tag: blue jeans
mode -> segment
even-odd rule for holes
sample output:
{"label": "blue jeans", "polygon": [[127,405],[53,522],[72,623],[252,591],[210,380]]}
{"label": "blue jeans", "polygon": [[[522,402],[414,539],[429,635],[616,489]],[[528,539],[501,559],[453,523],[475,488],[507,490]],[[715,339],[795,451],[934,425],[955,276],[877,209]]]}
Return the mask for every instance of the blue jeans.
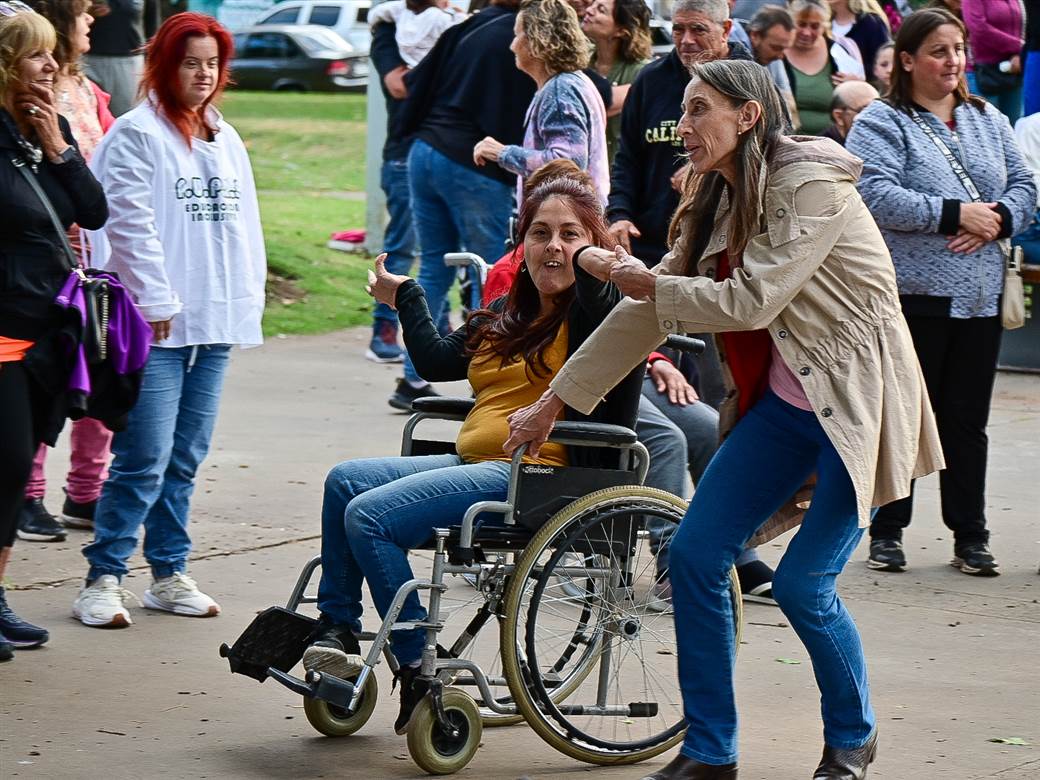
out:
{"label": "blue jeans", "polygon": [[[415,257],[415,234],[412,222],[407,157],[393,160],[384,160],[381,170],[381,187],[385,195],[389,219],[385,230],[383,250],[387,255],[385,266],[391,274],[406,275],[410,273]],[[374,309],[373,318],[376,322],[381,320],[397,324],[397,312],[385,303],[377,303]]]}
{"label": "blue jeans", "polygon": [[1012,127],[1023,114],[1023,87],[1020,83],[1017,87],[997,93],[980,93],[983,98],[989,102],[1007,117]]}
{"label": "blue jeans", "polygon": [[[361,583],[366,580],[378,613],[385,616],[399,587],[414,576],[408,562],[408,551],[428,541],[435,528],[459,525],[467,508],[478,501],[505,499],[509,478],[509,463],[496,460],[464,465],[457,455],[435,455],[348,460],[333,468],[326,479],[322,510],[322,572],[316,604],[326,621],[361,631]],[[420,659],[425,638],[424,630],[394,631],[391,640],[392,651],[400,664],[407,665]],[[401,621],[423,620],[426,614],[415,591],[408,596],[397,620]],[[502,523],[501,515],[488,515],[480,519],[493,523]]]}
{"label": "blue jeans", "polygon": [[[640,442],[646,446],[650,455],[650,465],[645,484],[682,497],[686,495],[686,474],[690,475],[695,487],[700,483],[702,476],[718,446],[718,412],[703,402],[683,406],[670,403],[667,394],[658,393],[652,377],[646,376],[644,381],[635,428]],[[649,518],[647,524],[651,552],[656,556],[658,572],[668,569],[669,543],[676,526],[670,522],[659,518]]]}
{"label": "blue jeans", "polygon": [[139,530],[143,524],[145,531],[143,553],[157,579],[185,570],[191,546],[188,530],[190,500],[197,468],[208,453],[231,347],[224,344],[152,349],[145,367],[139,398],[129,415],[127,429],[115,434],[112,443],[113,462],[99,499],[95,516],[94,541],[82,550],[90,565],[88,582],[107,574],[121,577],[128,571],[126,563],[136,548]]}
{"label": "blue jeans", "polygon": [[[408,164],[413,220],[421,251],[420,265],[417,281],[424,290],[431,314],[442,310],[455,276],[455,269],[444,265],[444,255],[449,252],[468,251],[481,256],[487,263],[494,263],[503,253],[512,208],[513,190],[511,186],[475,172],[470,168],[456,163],[421,140],[413,142],[409,155]],[[420,380],[409,355],[404,364],[405,378],[411,381]]]}
{"label": "blue jeans", "polygon": [[854,487],[844,465],[813,413],[797,409],[770,392],[737,424],[713,458],[672,541],[670,569],[677,638],[679,677],[688,729],[681,753],[708,764],[727,764],[737,760],[737,716],[733,686],[734,658],[734,619],[729,597],[729,570],[751,536],[815,472],[818,478],[811,506],[781,560],[773,578],[773,595],[808,651],[821,695],[825,743],[836,748],[857,748],[866,742],[876,723],[869,697],[865,661],[858,631],[836,591],[836,580],[861,538]]}
{"label": "blue jeans", "polygon": [[1028,116],[1035,113],[1040,112],[1040,51],[1030,51],[1025,53],[1024,63],[1023,94],[1023,116]]}

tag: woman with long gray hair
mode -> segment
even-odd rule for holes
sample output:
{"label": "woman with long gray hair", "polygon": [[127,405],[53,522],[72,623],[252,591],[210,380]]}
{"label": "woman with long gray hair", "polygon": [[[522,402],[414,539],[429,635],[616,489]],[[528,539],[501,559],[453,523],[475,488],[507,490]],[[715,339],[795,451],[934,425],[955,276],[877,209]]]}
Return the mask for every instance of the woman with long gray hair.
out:
{"label": "woman with long gray hair", "polygon": [[942,468],[942,456],[920,368],[901,310],[891,258],[875,222],[855,189],[862,164],[830,140],[785,137],[781,101],[766,70],[750,62],[718,61],[694,66],[677,129],[693,170],[672,225],[673,247],[653,272],[618,246],[613,253],[589,247],[581,252],[582,264],[629,296],[564,365],[540,400],[512,415],[507,451],[527,441],[536,453],[564,405],[586,412],[670,333],[715,332],[728,390],[719,418],[723,442],[710,464],[672,541],[670,568],[677,637],[679,678],[688,728],[680,755],[648,780],[730,780],[737,777],[737,715],[734,694],[734,616],[728,594],[728,571],[746,543],[760,544],[800,524],[774,574],[773,595],[807,649],[821,693],[825,745],[815,780],[864,779],[877,750],[877,727],[869,696],[865,658],[856,625],[836,592],[836,581],[870,521],[872,508],[909,493],[912,478]]}

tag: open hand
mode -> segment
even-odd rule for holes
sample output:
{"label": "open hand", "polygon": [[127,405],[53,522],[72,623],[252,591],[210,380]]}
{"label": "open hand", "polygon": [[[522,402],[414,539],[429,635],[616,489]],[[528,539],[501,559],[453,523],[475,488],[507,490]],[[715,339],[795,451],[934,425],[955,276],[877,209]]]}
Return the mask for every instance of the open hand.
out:
{"label": "open hand", "polygon": [[962,229],[953,237],[947,242],[947,248],[954,253],[962,253],[966,254],[974,252],[983,247],[988,241],[983,237]]}
{"label": "open hand", "polygon": [[392,274],[387,271],[385,267],[386,253],[382,253],[375,258],[374,265],[375,272],[368,270],[368,283],[365,288],[366,292],[374,298],[378,303],[383,303],[395,309],[397,290],[403,282],[407,281],[410,277]]}
{"label": "open hand", "polygon": [[641,237],[641,233],[635,225],[630,220],[619,220],[609,225],[608,231],[613,241],[622,246],[626,252],[631,252],[631,238],[637,238]]}
{"label": "open hand", "polygon": [[660,359],[654,361],[650,368],[649,373],[654,383],[658,393],[667,394],[670,404],[685,406],[696,402],[699,397],[694,387],[689,384],[682,372],[668,360]]}

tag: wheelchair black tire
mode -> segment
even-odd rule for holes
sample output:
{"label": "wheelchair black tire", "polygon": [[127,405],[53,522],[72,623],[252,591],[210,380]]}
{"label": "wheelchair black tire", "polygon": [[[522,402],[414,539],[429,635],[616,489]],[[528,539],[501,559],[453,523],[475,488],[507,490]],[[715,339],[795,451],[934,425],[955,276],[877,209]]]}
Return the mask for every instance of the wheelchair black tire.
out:
{"label": "wheelchair black tire", "polygon": [[[570,757],[593,764],[612,765],[633,763],[654,757],[670,749],[682,741],[685,730],[679,721],[652,738],[638,742],[611,742],[589,737],[567,720],[557,707],[544,699],[545,689],[533,677],[525,647],[536,631],[533,620],[521,627],[522,614],[526,611],[537,613],[538,605],[533,603],[524,604],[524,594],[531,589],[531,581],[536,581],[535,588],[543,587],[553,576],[550,566],[537,573],[538,560],[553,549],[554,543],[612,513],[640,514],[642,509],[677,522],[685,512],[686,502],[666,492],[639,486],[620,486],[595,492],[570,504],[548,521],[532,540],[518,561],[504,599],[505,619],[502,623],[501,648],[517,648],[515,652],[503,653],[503,666],[508,684],[519,709],[530,726],[551,746]],[[731,575],[731,594],[738,647],[741,630],[742,612],[739,588],[734,571]],[[561,559],[562,546],[549,561]]]}

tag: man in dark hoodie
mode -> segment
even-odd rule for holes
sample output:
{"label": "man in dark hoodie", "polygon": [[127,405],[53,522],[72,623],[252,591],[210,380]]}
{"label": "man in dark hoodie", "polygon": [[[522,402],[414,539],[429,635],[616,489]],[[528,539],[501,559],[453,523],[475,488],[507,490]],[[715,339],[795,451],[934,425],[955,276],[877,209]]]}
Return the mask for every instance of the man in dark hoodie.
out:
{"label": "man in dark hoodie", "polygon": [[721,59],[754,59],[753,54],[740,44],[727,41],[731,27],[727,0],[675,0],[672,17],[672,33],[675,47],[669,55],[646,66],[631,87],[622,115],[619,148],[612,168],[611,189],[607,210],[611,234],[618,243],[652,267],[658,263],[665,252],[668,225],[679,201],[675,176],[683,165],[681,140],[676,133],[683,93],[690,78],[688,68],[695,63]]}

